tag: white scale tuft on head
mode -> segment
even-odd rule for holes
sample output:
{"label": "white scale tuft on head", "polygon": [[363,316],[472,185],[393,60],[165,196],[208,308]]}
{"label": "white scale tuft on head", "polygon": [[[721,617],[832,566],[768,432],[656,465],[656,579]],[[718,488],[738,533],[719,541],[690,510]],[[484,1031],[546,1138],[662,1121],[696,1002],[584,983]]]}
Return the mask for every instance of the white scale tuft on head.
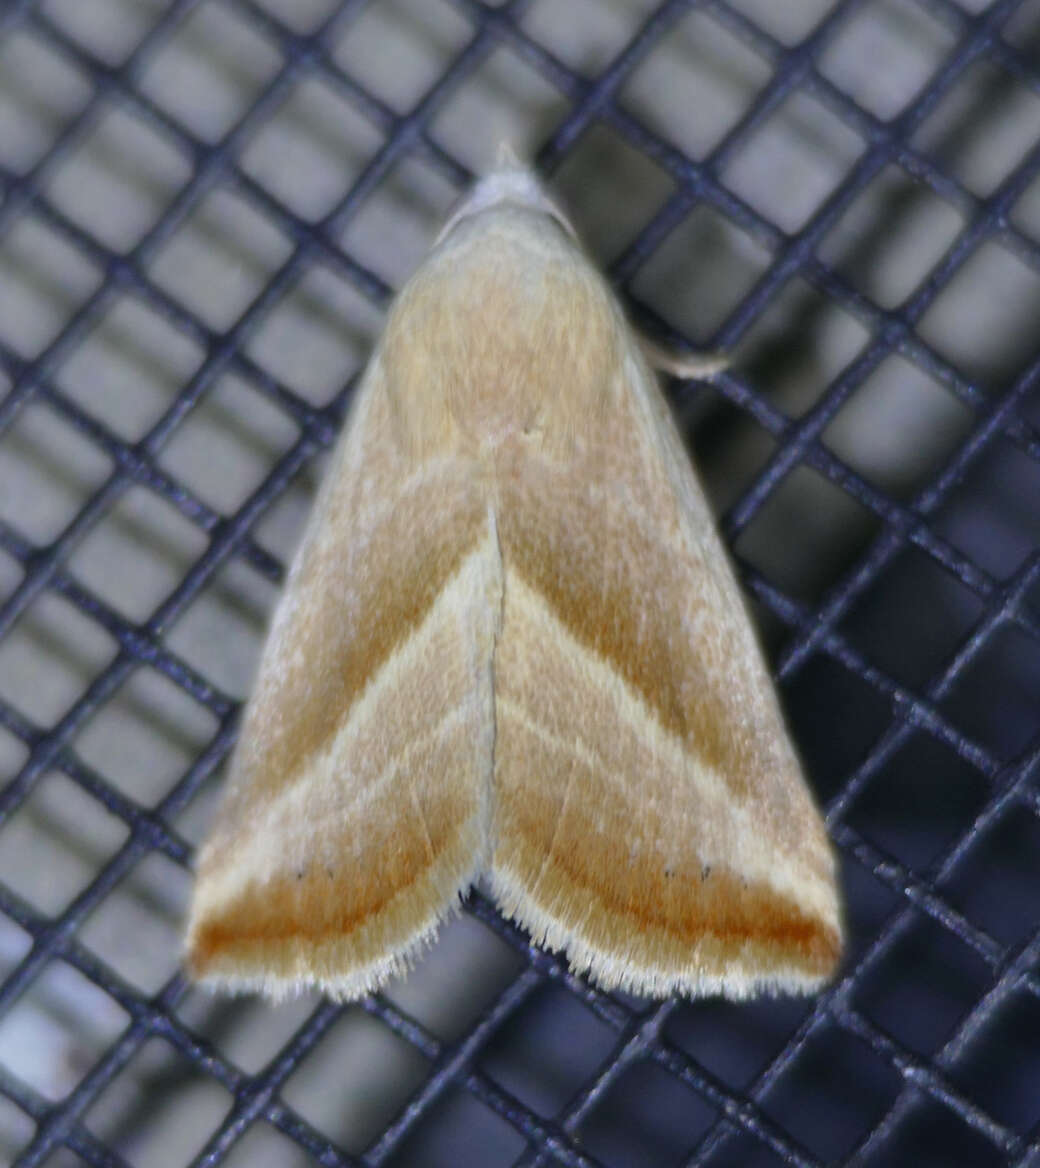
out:
{"label": "white scale tuft on head", "polygon": [[438,243],[463,219],[505,203],[540,211],[556,220],[571,234],[575,234],[567,218],[549,196],[535,174],[511,156],[512,159],[500,158],[501,166],[480,180],[456,207],[438,237]]}

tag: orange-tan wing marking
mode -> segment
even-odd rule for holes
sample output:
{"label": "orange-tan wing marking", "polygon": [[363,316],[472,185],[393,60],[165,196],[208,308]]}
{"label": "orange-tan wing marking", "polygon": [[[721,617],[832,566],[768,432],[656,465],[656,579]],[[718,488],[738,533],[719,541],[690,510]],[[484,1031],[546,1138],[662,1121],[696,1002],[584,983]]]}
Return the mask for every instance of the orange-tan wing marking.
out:
{"label": "orange-tan wing marking", "polygon": [[502,448],[498,469],[498,519],[504,575],[502,628],[495,655],[496,742],[493,886],[504,910],[603,984],[658,995],[674,992],[744,997],[765,988],[807,990],[832,972],[840,951],[840,922],[830,847],[791,748],[767,671],[707,506],[653,377],[632,344],[619,376],[566,459],[523,437]]}
{"label": "orange-tan wing marking", "polygon": [[216,828],[201,854],[188,937],[189,967],[195,976],[234,988],[260,988],[275,994],[313,983],[342,998],[359,996],[402,969],[486,862],[493,741],[491,654],[501,607],[500,561],[487,495],[471,462],[444,449],[419,459],[405,447],[384,382],[385,368],[378,360],[366,380],[274,620]]}

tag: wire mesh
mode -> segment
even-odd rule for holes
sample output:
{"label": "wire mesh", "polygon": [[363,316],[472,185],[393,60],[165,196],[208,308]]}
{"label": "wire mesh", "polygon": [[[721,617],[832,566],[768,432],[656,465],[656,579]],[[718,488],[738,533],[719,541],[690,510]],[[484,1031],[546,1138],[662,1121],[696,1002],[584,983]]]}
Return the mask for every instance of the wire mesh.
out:
{"label": "wire mesh", "polygon": [[[1040,828],[1036,777],[1040,739],[1040,6],[1027,0],[539,2],[296,0],[8,0],[0,11],[0,1059],[0,1156],[19,1165],[323,1164],[328,1165],[1040,1165]],[[842,858],[851,948],[839,980],[812,1000],[652,1002],[596,990],[502,919],[479,891],[408,980],[352,1007],[308,996],[276,1008],[192,990],[176,967],[193,847],[202,836],[282,569],[390,295],[419,259],[452,198],[487,165],[501,136],[533,154],[642,325],[670,341],[729,349],[735,362],[713,386],[672,386],[672,396],[755,610],[793,729]]]}

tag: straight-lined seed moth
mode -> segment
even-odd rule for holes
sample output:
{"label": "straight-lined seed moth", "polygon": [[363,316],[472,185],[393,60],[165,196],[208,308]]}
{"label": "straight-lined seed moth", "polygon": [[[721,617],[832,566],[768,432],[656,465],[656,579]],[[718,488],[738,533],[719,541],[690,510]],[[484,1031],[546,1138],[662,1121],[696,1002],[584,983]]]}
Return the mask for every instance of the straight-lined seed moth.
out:
{"label": "straight-lined seed moth", "polygon": [[278,994],[313,984],[340,998],[358,997],[404,971],[473,881],[485,875],[501,910],[602,985],[643,993],[746,997],[760,991],[810,991],[833,973],[843,944],[833,856],[785,730],[781,712],[730,566],[662,393],[618,304],[531,173],[512,165],[479,182],[392,307],[276,612],[217,822],[201,854],[187,940],[189,969],[205,982]]}

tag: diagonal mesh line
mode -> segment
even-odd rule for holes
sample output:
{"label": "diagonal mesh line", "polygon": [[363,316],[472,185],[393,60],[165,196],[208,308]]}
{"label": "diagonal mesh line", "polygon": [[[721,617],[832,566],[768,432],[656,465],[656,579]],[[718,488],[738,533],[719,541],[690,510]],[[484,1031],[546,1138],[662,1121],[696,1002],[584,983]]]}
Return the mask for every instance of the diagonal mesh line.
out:
{"label": "diagonal mesh line", "polygon": [[[1026,163],[1007,180],[1001,208],[989,209],[990,203],[976,198],[912,150],[889,128],[866,115],[809,66],[809,51],[800,49],[794,60],[794,71],[784,70],[702,164],[693,167],[678,151],[659,145],[655,157],[672,172],[682,186],[628,249],[628,257],[614,267],[615,278],[626,279],[628,267],[639,262],[664,238],[693,198],[705,199],[778,254],[778,262],[742,302],[733,322],[723,325],[713,343],[733,346],[762,301],[770,298],[795,271],[815,283],[864,320],[876,333],[898,331],[900,345],[925,367],[941,372],[944,382],[974,403],[980,400],[978,389],[913,334],[904,317],[886,312],[850,287],[812,253],[818,239],[886,161],[896,162],[943,193],[968,213],[974,212],[1035,262],[1040,262],[1039,247],[1004,222],[1004,212],[1035,171],[1037,161]],[[874,142],[855,174],[825,203],[792,244],[776,227],[713,177],[789,92],[803,84],[843,114],[857,110],[849,125]],[[980,28],[945,65],[939,75],[899,119],[899,133],[909,135],[993,36],[989,26]],[[620,86],[637,58],[627,52],[614,64],[618,72],[597,93],[595,111],[635,144],[642,145],[650,135],[645,126],[625,110],[608,103],[605,96]],[[580,102],[588,85],[510,23],[502,22],[503,31],[569,96]],[[755,30],[754,46],[773,66],[782,59],[786,66],[793,55],[718,0],[702,5],[742,31]],[[556,136],[568,145],[589,119],[580,103]],[[1037,453],[1036,435],[1013,420],[1011,435]],[[923,281],[916,308],[917,319],[940,289]],[[967,243],[950,250],[960,264],[968,255]],[[849,6],[848,0],[829,17],[832,25]],[[552,147],[541,152],[544,161],[551,162]],[[814,47],[819,32],[805,44]],[[1001,8],[1005,18],[1012,0]],[[458,0],[474,7],[478,0]],[[995,15],[988,23],[1000,25]]]}
{"label": "diagonal mesh line", "polygon": [[[81,537],[89,530],[131,481],[125,474],[114,472],[107,489],[98,492],[56,543],[56,550],[45,564],[37,556],[34,569],[0,610],[0,629],[18,615],[39,591],[49,583],[60,562],[59,554],[67,556]],[[258,507],[244,508],[236,518],[235,531],[229,523],[225,539],[215,538],[206,556],[170,601],[148,621],[150,632],[156,635],[177,615],[236,545]],[[234,328],[217,349],[216,357],[205,362],[174,407],[139,444],[141,449],[151,454],[159,449],[175,424],[204,387],[212,383],[222,365],[234,355],[236,364],[244,365],[247,372],[260,373],[246,358],[236,352],[237,340]],[[120,684],[133,664],[128,659],[117,662],[99,682],[95,693],[88,694],[48,742],[48,750],[56,750],[72,735],[103,692],[111,692]],[[295,269],[308,257],[300,248],[270,283],[265,298],[270,303],[281,293],[281,284],[291,281]],[[53,361],[59,358],[61,348],[79,339],[87,310],[57,339],[48,352]],[[43,358],[34,369],[28,366],[23,376],[24,396],[34,391],[36,379],[47,367]],[[89,250],[101,253],[101,247],[67,221],[61,220],[62,226]],[[48,759],[44,755],[11,791],[24,797],[32,773],[39,774]],[[135,250],[140,263],[161,237],[157,227]],[[153,286],[152,293],[170,315],[176,311],[176,305]],[[478,55],[468,50],[456,67],[462,72],[473,67]],[[355,200],[351,191],[330,218],[337,221]],[[302,457],[313,452],[311,445],[301,442],[293,459],[293,471]],[[383,161],[372,167],[373,174],[389,166],[390,151],[385,151]],[[254,304],[245,312],[239,327],[249,322],[260,305]],[[278,493],[282,484],[272,480],[268,485],[268,498]],[[7,403],[18,402],[18,385],[9,392]],[[245,119],[228,138],[245,133]],[[133,269],[135,280],[144,283],[140,269]],[[427,99],[431,109],[436,107],[436,94]],[[387,289],[378,287],[379,298],[385,301]],[[250,117],[258,117],[259,101],[250,112]],[[99,314],[102,308],[95,302],[91,318]],[[269,86],[268,95],[274,93],[278,78]],[[322,432],[326,443],[331,439],[328,428]],[[452,79],[449,70],[443,88]],[[199,200],[198,183],[193,201]],[[194,579],[195,589],[186,586]]]}
{"label": "diagonal mesh line", "polygon": [[[147,834],[150,846],[163,852],[177,862],[186,863],[190,857],[190,847],[164,822],[147,808],[125,796],[92,769],[84,765],[69,751],[52,757],[50,764],[59,768],[83,789],[99,801],[108,811]],[[45,738],[45,732],[31,725],[6,703],[0,703],[0,724],[31,749]],[[5,814],[9,814],[9,808],[5,806]]]}
{"label": "diagonal mesh line", "polygon": [[[911,530],[915,542],[955,570],[961,579],[983,590],[992,585],[964,557],[958,556],[917,523],[911,508],[901,514],[891,503],[815,445],[815,440],[856,388],[892,349],[896,340],[903,341],[910,331],[909,324],[899,323],[899,338],[879,336],[858,365],[850,367],[846,375],[808,416],[798,432],[774,417],[773,430],[784,437],[776,462],[765,468],[756,484],[730,513],[723,529],[731,540],[758,510],[798,460],[824,469],[859,499],[872,504],[888,521],[897,516],[902,526]],[[763,280],[762,298],[771,297],[796,269],[804,272],[800,264],[843,206],[836,207],[831,215],[825,215],[826,205],[799,240],[800,254],[789,268],[774,267]],[[973,239],[965,235],[959,248],[952,249],[942,280],[933,276],[905,311],[911,320],[918,320],[941,289],[969,256]],[[976,222],[975,240],[983,235],[987,224],[1003,219],[1007,209],[1020,194],[1029,172],[1025,167],[1015,177],[1015,181],[1009,180]],[[1015,438],[1028,437],[1029,453],[1038,453],[1035,436],[1022,429],[1013,411],[1005,410]],[[956,62],[946,70],[951,79],[978,50],[971,42],[964,44]],[[857,183],[850,182],[847,190],[861,189],[881,165],[880,156],[875,165],[859,174]],[[834,618],[840,618],[858,592],[849,590],[841,603],[835,602]],[[926,95],[921,104],[929,107],[940,90],[936,84]],[[718,340],[727,345],[737,340],[723,329]],[[1040,151],[1034,150],[1030,165],[1040,165]],[[1031,386],[1031,379],[1025,381],[1017,396],[1021,397]],[[799,654],[804,657],[814,646],[810,640]],[[928,499],[932,507],[943,501],[940,496]],[[981,28],[976,35],[980,41],[989,32]],[[892,541],[892,555],[901,546],[901,542]],[[727,386],[727,379],[723,376],[718,382],[724,390]],[[782,662],[782,669],[790,666],[791,657]],[[974,452],[977,457],[981,452],[982,439]],[[702,193],[705,183],[700,180],[697,193]],[[948,477],[949,486],[953,485],[952,475]],[[638,239],[632,250],[639,248]],[[819,261],[812,260],[815,269]],[[944,78],[944,86],[951,82]]]}
{"label": "diagonal mesh line", "polygon": [[[543,975],[561,981],[618,1034],[618,1040],[602,1072],[589,1082],[560,1117],[560,1128],[575,1139],[581,1122],[631,1064],[647,1059],[667,1068],[671,1074],[694,1087],[729,1116],[791,1163],[804,1165],[820,1163],[774,1122],[752,1101],[734,1092],[684,1052],[662,1037],[662,1031],[675,1003],[663,1004],[646,1016],[622,1008],[606,994],[571,974],[555,956],[534,950],[525,934],[506,922],[504,934],[512,944],[529,956],[531,967]],[[479,918],[502,928],[501,918],[493,904],[481,895],[472,897],[472,910]],[[520,1157],[516,1165],[544,1163],[549,1154],[544,1148]]]}
{"label": "diagonal mesh line", "polygon": [[[829,809],[828,820],[832,835],[845,852],[908,898],[910,906],[895,913],[870,951],[859,959],[858,971],[867,968],[891,948],[903,929],[912,921],[915,907],[925,911],[976,948],[993,967],[1003,964],[1005,956],[1003,947],[965,919],[934,892],[935,885],[955,869],[961,854],[983,827],[999,813],[1011,798],[1020,798],[1038,760],[1036,750],[1028,752],[1021,764],[1000,776],[1000,787],[983,812],[951,851],[934,878],[919,879],[841,822],[841,812],[860,786],[902,745],[913,731],[914,723],[908,718],[893,725],[879,741]],[[813,1025],[833,1007],[823,998],[784,1052],[771,1064],[768,1074],[749,1086],[748,1097],[759,1100],[774,1085],[781,1062],[793,1058],[812,1032]],[[985,640],[981,637],[968,637],[968,645],[927,689],[935,698],[941,695]],[[733,1128],[723,1119],[718,1128],[705,1138],[700,1155],[689,1163],[707,1163]],[[1012,604],[1040,575],[1040,557],[1036,557],[1020,579],[1008,604]],[[569,1117],[575,1129],[596,1097],[590,1088]],[[849,998],[855,990],[854,976],[828,996]],[[1034,993],[1040,991],[1040,980],[1033,973],[1024,980]],[[750,582],[760,598],[767,586],[759,579]],[[1009,1149],[1012,1145],[1002,1131],[1001,1140]],[[895,1059],[902,1068],[917,1065]],[[1001,619],[1000,610],[991,617],[993,621]]]}
{"label": "diagonal mesh line", "polygon": [[[181,200],[124,262],[109,253],[64,218],[51,210],[52,220],[107,267],[115,263],[127,263],[137,292],[147,288],[149,295],[170,317],[179,316],[187,331],[197,332],[197,324],[145,278],[140,266],[209,188],[199,175],[182,193]],[[201,391],[213,382],[225,359],[254,377],[258,384],[265,385],[271,380],[237,350],[241,338],[247,337],[263,315],[262,304],[253,304],[244,314],[237,337],[234,329],[218,346],[207,344],[208,351],[216,354],[205,362],[193,382],[171,412],[140,445],[149,453],[155,452]],[[328,219],[331,224],[340,226],[358,204],[367,185],[379,179],[393,160],[395,152],[388,148],[370,169],[368,178],[360,180]],[[288,66],[269,86],[267,92],[222,144],[229,149],[250,131],[252,122],[261,119],[267,102],[274,102],[293,76]],[[296,237],[303,237],[305,228],[250,179],[236,171],[236,180]],[[267,288],[267,303],[278,300],[285,284],[291,283],[298,268],[310,257],[306,249],[316,238],[321,244],[323,235],[308,232],[299,249]],[[367,293],[384,304],[389,293],[387,288],[326,242],[322,249],[324,259],[337,258]],[[60,360],[63,347],[79,340],[82,329],[81,321],[75,321],[48,351],[52,361]],[[48,369],[44,358],[33,367],[28,365],[20,378],[27,394],[35,391],[35,384]],[[474,65],[482,48],[477,39],[457,67],[461,74]],[[61,37],[67,49],[88,66],[98,67],[78,46]],[[148,113],[163,121],[166,131],[174,124],[155,107],[144,105]],[[83,316],[89,323],[99,315],[104,305],[96,303],[88,316],[89,301]],[[20,402],[16,386],[7,397],[9,415]],[[71,533],[65,533],[61,546],[71,549],[74,543]],[[97,520],[95,514],[84,515],[84,530]],[[123,95],[141,103],[139,96],[124,86]],[[33,580],[37,589],[45,582],[41,572]],[[303,412],[302,423],[312,422],[313,412]],[[212,166],[210,180],[215,182],[218,166]],[[287,390],[277,387],[283,400],[289,397]],[[127,483],[120,481],[114,485],[113,494]],[[443,88],[448,90],[452,77],[448,73]],[[328,442],[330,431],[323,426],[323,436]],[[52,27],[47,30],[57,38],[61,34]],[[414,119],[429,115],[419,109]],[[435,101],[428,99],[429,110],[435,109]],[[65,151],[70,147],[68,139],[61,144]],[[190,143],[197,153],[200,144]],[[6,420],[0,414],[0,428]],[[216,338],[199,338],[213,342]]]}
{"label": "diagonal mesh line", "polygon": [[[883,533],[828,597],[829,605],[816,612],[802,608],[746,564],[743,575],[768,608],[797,631],[780,668],[790,678],[812,654],[825,653],[893,700],[895,720],[830,809],[835,832],[845,852],[904,893],[912,904],[923,907],[1004,971],[937,1056],[921,1060],[848,1005],[855,981],[849,978],[830,999],[835,1004],[812,1015],[821,1024],[830,1016],[897,1067],[908,1085],[857,1154],[862,1162],[897,1133],[919,1087],[928,1092],[986,1136],[1000,1151],[1023,1161],[1036,1151],[1035,1131],[1031,1144],[991,1117],[951,1085],[944,1072],[968,1046],[966,1035],[984,1026],[1017,983],[1028,984],[1035,995],[1035,953],[1032,944],[1023,943],[1014,955],[952,908],[933,890],[941,880],[930,872],[919,879],[838,819],[841,811],[916,727],[937,735],[993,783],[995,795],[950,852],[940,870],[954,869],[986,818],[998,815],[997,806],[1015,798],[1035,809],[1035,793],[1028,781],[1036,760],[1029,751],[1009,767],[939,714],[934,704],[986,647],[993,630],[1011,624],[1035,636],[1035,621],[1026,604],[1026,595],[1035,578],[1036,559],[1022,569],[1013,583],[1003,584],[933,532],[927,521],[999,434],[1035,459],[1038,439],[1017,409],[1035,385],[1035,370],[1029,370],[1007,394],[994,403],[950,364],[922,344],[912,328],[944,285],[951,281],[981,241],[996,237],[1035,266],[1037,246],[1007,222],[1007,214],[1040,165],[1036,150],[1018,166],[995,195],[979,201],[956,180],[910,149],[904,140],[913,126],[908,117],[884,128],[820,76],[812,63],[829,31],[836,31],[858,5],[842,5],[796,54],[776,45],[776,60],[784,73],[767,98],[761,95],[735,131],[726,138],[709,163],[695,168],[613,103],[613,96],[626,76],[690,5],[662,4],[617,60],[590,85],[564,69],[559,60],[528,39],[522,53],[555,75],[554,84],[574,100],[575,108],[541,155],[546,162],[559,162],[593,120],[606,121],[651,157],[664,159],[681,184],[679,192],[615,267],[615,277],[627,280],[651,251],[655,236],[660,241],[695,201],[705,200],[771,243],[778,259],[720,333],[730,344],[753,321],[788,277],[797,272],[861,316],[876,339],[871,351],[878,362],[886,353],[898,350],[931,371],[941,373],[944,384],[980,412],[979,424],[934,482],[907,506],[888,498],[819,445],[815,439],[871,371],[867,363],[830,388],[808,422],[803,418],[798,428],[734,378],[723,379],[722,391],[781,440],[779,471],[770,464],[730,513],[727,533],[731,539],[746,526],[794,465],[809,464],[884,519]],[[218,337],[147,281],[142,264],[149,254],[143,243],[127,258],[111,254],[49,206],[37,186],[49,166],[57,166],[91,127],[85,118],[67,136],[62,147],[36,167],[30,180],[4,173],[2,180],[12,221],[15,209],[29,205],[100,265],[109,277],[68,322],[65,330],[37,361],[19,364],[13,353],[1,354],[8,370],[16,369],[16,387],[0,405],[0,425],[11,422],[27,397],[38,395],[115,456],[112,495],[102,501],[100,494],[78,515],[68,539],[64,533],[52,545],[68,556],[76,537],[95,525],[124,486],[144,480],[155,493],[165,497],[177,487],[153,463],[151,458],[206,391],[225,362],[240,369],[310,428],[300,446],[298,466],[327,444],[350,392],[343,393],[328,411],[315,411],[240,354],[239,347],[259,326],[266,312],[309,260],[319,254],[327,260],[340,253],[339,268],[366,287],[376,303],[384,303],[389,291],[339,249],[329,236],[300,223],[264,189],[227,162],[229,138],[212,150],[181,134],[181,143],[196,160],[197,170],[179,210],[153,227],[151,245],[157,248],[215,183],[227,180],[297,241],[296,266],[285,265],[268,288],[269,296],[247,307],[233,336]],[[167,319],[178,319],[184,331],[203,341],[208,360],[218,355],[206,378],[183,396],[153,434],[153,441],[135,449],[104,434],[50,384],[49,375],[101,315],[110,297],[125,287],[161,306]],[[969,224],[913,298],[897,313],[885,313],[849,287],[811,254],[817,242],[885,161],[891,158],[953,203],[968,209]],[[873,171],[866,167],[845,180],[790,246],[771,224],[717,183],[719,160],[739,148],[748,133],[767,118],[783,96],[797,89],[814,93],[832,109],[843,109],[856,130],[871,129]],[[949,668],[929,685],[910,689],[894,681],[855,651],[834,629],[862,591],[907,542],[915,544],[985,601],[985,614],[962,645]],[[556,959],[541,955],[531,963],[530,987],[545,977],[561,980],[595,1006],[599,1015],[646,1038],[626,1048],[629,1063],[650,1057],[720,1106],[732,1130],[749,1131],[789,1163],[820,1163],[750,1103],[721,1086],[663,1037],[662,1030],[673,1006],[662,1007],[647,1023],[571,979]],[[459,183],[469,172],[435,144],[426,128],[436,104],[417,117],[397,118],[331,62],[319,38],[297,37],[268,19],[265,27],[278,34],[294,69],[302,72],[316,64],[361,106],[368,102],[368,115],[391,137],[380,162],[369,169],[325,223],[341,226],[376,188],[394,160],[411,149],[420,150]],[[191,519],[222,543],[222,550],[196,569],[174,599],[140,630],[108,611],[106,628],[118,630],[122,652],[131,663],[160,658],[183,687],[186,680],[181,664],[161,646],[163,630],[228,556],[241,555],[275,575],[278,565],[247,536],[252,521],[279,492],[271,490],[237,513],[224,532],[217,514],[184,502]],[[121,818],[134,821],[133,840],[144,840],[143,847],[176,850],[182,846],[164,825],[165,814],[148,821],[128,802],[120,802],[105,780],[83,767],[66,747],[78,724],[111,693],[120,674],[116,668],[100,676],[86,692],[77,712],[59,728],[43,732],[0,704],[0,721],[33,749],[40,748],[96,797],[116,808]],[[429,1107],[446,1086],[460,1082],[501,1115],[514,1112],[515,1126],[528,1140],[535,1162],[580,1163],[571,1141],[580,1137],[578,1121],[545,1124],[479,1073],[468,1070],[468,1060],[478,1056],[478,1043],[441,1079],[439,1088],[420,1096]],[[946,1],[921,5],[938,11],[962,33],[958,56],[949,58],[941,74],[944,92],[954,85],[965,65],[984,55],[993,57],[1035,89],[1036,78],[1032,63],[995,34],[1015,7],[1011,4],[996,5],[980,18],[969,17]],[[28,5],[18,5],[7,12],[8,25],[30,13],[34,27],[49,40],[67,49],[95,78],[95,100],[111,92],[132,104],[140,115],[155,122],[169,121],[160,108],[135,94],[133,83],[136,66],[110,70],[70,41],[50,18],[40,16]],[[37,1135],[33,1162],[38,1162],[61,1142],[93,1164],[120,1162],[74,1121],[70,1107],[49,1108],[29,1091],[13,1086],[2,1093],[23,1099],[26,1111],[50,1119]],[[74,598],[77,606],[97,619],[105,604],[62,572],[58,555],[42,555],[13,531],[2,529],[2,545],[24,564],[33,596],[47,586]],[[239,1085],[237,1110],[209,1145],[213,1157],[223,1156],[261,1111],[255,1099],[274,1100],[274,1081],[257,1076],[247,1089]],[[32,924],[37,948],[65,955],[78,917],[67,912],[54,923],[5,897],[3,907],[13,919]],[[355,1162],[336,1151],[316,1133],[300,1137],[302,1121],[272,1102],[265,1116],[326,1162]],[[479,33],[492,42],[497,36],[518,44],[527,39],[511,17],[476,4],[463,4]],[[262,112],[240,124],[238,140],[244,142],[281,93],[274,82],[252,108]],[[600,1081],[605,1087],[587,1086],[582,1095],[597,1101],[628,1064],[619,1054]],[[139,1007],[131,1012],[160,1030],[171,1024],[168,1013],[141,1012],[135,990],[125,986],[124,1000]],[[157,46],[192,6],[179,5],[176,18],[167,15],[146,39]],[[939,86],[926,99],[911,106],[922,118],[941,96]],[[752,23],[721,4],[703,5],[717,16],[723,12],[752,30]],[[476,901],[477,915],[507,933],[492,910]],[[291,1043],[280,1064],[287,1075],[301,1053]],[[193,695],[208,705],[220,700],[214,691],[202,696],[203,679],[197,678]],[[487,44],[474,52],[454,84],[486,55]],[[102,971],[94,980],[110,992],[118,978],[110,971]],[[264,11],[251,4],[238,4],[257,24],[265,23]],[[199,771],[193,784],[183,779],[184,802],[205,777]],[[791,1044],[769,1070],[792,1063]],[[337,17],[349,20],[363,5],[341,7]],[[368,1006],[382,1022],[390,1018],[385,1004]],[[229,746],[230,729],[214,756],[214,766]],[[413,1030],[410,1041],[421,1048],[426,1042]],[[912,908],[893,914],[897,921],[909,918]],[[100,899],[105,887],[102,879],[93,898]],[[886,928],[882,929],[875,951],[881,950]],[[452,83],[441,89],[442,99],[452,91]],[[399,1138],[416,1122],[417,1110]],[[770,39],[756,29],[761,45]],[[407,1030],[406,1021],[398,1021],[398,1030]],[[777,1069],[768,1081],[775,1082],[781,1072]],[[293,475],[283,474],[279,488]],[[520,935],[516,945],[527,948]]]}
{"label": "diagonal mesh line", "polygon": [[962,572],[965,572],[967,570],[962,564],[962,569],[961,567]]}
{"label": "diagonal mesh line", "polygon": [[[996,198],[980,206],[973,236],[965,235],[949,254],[945,272],[926,281],[903,314],[886,313],[871,305],[869,322],[880,336],[875,348],[875,365],[898,342],[930,368],[937,370],[976,405],[980,400],[977,389],[959,377],[912,334],[911,324],[920,318],[942,287],[968,258],[972,245],[994,224],[1003,220],[1008,206],[1019,196],[1034,169],[1040,165],[1040,153],[1034,151],[1031,160],[1010,178]],[[813,255],[813,249],[841,212],[890,158],[883,142],[867,154],[855,173],[823,207],[743,303],[742,312],[749,316],[757,298],[768,300],[795,271],[818,282],[837,298],[867,303],[866,298],[857,296]],[[773,251],[785,246],[779,231],[711,178],[711,172],[759,121],[749,116],[725,139],[697,173],[693,190],[698,198],[710,198],[719,209],[731,214],[737,205],[748,224],[759,229]],[[917,119],[903,115],[904,130],[908,133],[977,54],[990,32],[980,27],[974,41],[965,43],[954,59],[948,62],[943,75],[910,110],[919,110]],[[597,97],[595,112],[607,118],[621,132],[639,142],[647,132],[634,118]],[[530,50],[535,60],[558,82],[562,69],[558,62],[550,62],[534,43],[503,22],[503,26]],[[818,406],[816,433],[836,412],[845,399],[836,393]],[[1012,436],[1027,442],[1030,453],[1040,453],[1035,434],[1011,418]],[[795,85],[784,73],[762,109],[768,110]],[[641,257],[668,232],[659,230],[649,245],[641,235],[630,248],[630,254]],[[714,341],[725,347],[733,345],[741,333],[723,325]],[[806,437],[783,448],[788,462],[803,454],[809,432]],[[670,153],[681,181],[692,170],[676,151]],[[743,506],[748,515],[762,503],[764,496],[749,493]],[[574,74],[567,74],[568,90],[578,94],[584,86]],[[674,213],[667,207],[659,215],[670,230]],[[568,121],[580,125],[585,119],[580,105]],[[781,476],[778,472],[763,472],[763,480],[773,484]],[[1036,245],[1021,241],[1035,260],[1040,254]],[[616,88],[624,78],[621,73],[611,77],[611,88]],[[687,209],[681,193],[674,196],[677,208]],[[559,134],[566,141],[574,134],[569,128]],[[739,525],[740,512],[730,520],[731,525]],[[626,56],[623,65],[628,68],[633,62]],[[653,222],[646,231],[654,232]]]}
{"label": "diagonal mesh line", "polygon": [[[225,1060],[210,1045],[195,1038],[171,1013],[187,987],[179,975],[164,987],[151,1003],[141,999],[137,990],[76,942],[69,932],[55,944],[55,954],[107,990],[134,1020],[115,1046],[109,1049],[60,1108],[48,1108],[35,1140],[19,1160],[27,1164],[40,1163],[57,1143],[66,1143],[78,1117],[129,1062],[148,1038],[160,1036],[193,1060],[204,1061],[207,1071],[232,1091],[243,1089],[249,1078]],[[307,1024],[297,1032],[290,1046],[299,1058],[312,1047],[343,1010],[327,1002],[316,1010]],[[332,1147],[301,1118],[280,1103],[269,1106],[264,1117],[275,1126],[292,1129],[298,1135],[309,1131],[308,1143],[325,1153]],[[4,911],[25,928],[46,938],[52,931],[48,921],[5,891],[0,890]],[[6,1075],[0,1082],[0,1090],[10,1097],[25,1089]]]}
{"label": "diagonal mesh line", "polygon": [[[72,1123],[63,1130],[62,1142],[89,1164],[112,1168],[122,1168],[127,1162],[109,1149],[80,1124]],[[0,1094],[10,1100],[42,1126],[47,1120],[51,1112],[51,1106],[45,1098],[10,1074],[4,1067],[0,1065]],[[20,1159],[25,1160],[24,1154]]]}
{"label": "diagonal mesh line", "polygon": [[[1005,203],[1010,203],[1019,192],[1015,190],[1005,192]],[[1032,378],[1030,377],[1024,380],[1024,388],[1029,388],[1032,382]],[[987,769],[988,769],[991,774],[995,765],[991,763]],[[980,444],[974,444],[974,452],[977,453]],[[1007,1145],[1007,1139],[1002,1136],[1002,1141]],[[815,627],[819,629],[819,625],[814,622]],[[993,1130],[999,1130],[995,1125]],[[919,307],[919,311],[923,311],[923,308]],[[758,500],[759,506],[762,500]],[[862,664],[860,668],[862,671]],[[963,746],[961,748],[963,752]]]}
{"label": "diagonal mesh line", "polygon": [[[851,483],[855,483],[862,488],[862,494],[872,497],[878,508],[883,512],[891,512],[891,505],[875,492],[871,491],[861,480],[857,483],[856,476],[841,466],[830,456],[825,453],[821,455],[814,451],[814,457],[807,460],[810,465],[822,465],[840,482],[848,488]],[[955,566],[962,579],[966,579],[972,571],[971,567],[961,556]],[[919,529],[916,533],[920,541],[927,547],[932,542],[926,530]],[[96,516],[92,514],[84,518],[84,529],[88,529],[91,524],[96,521]],[[42,586],[43,577],[41,573],[33,578],[36,588]],[[207,376],[207,380],[212,380],[213,372],[204,370],[199,377]],[[825,415],[829,420],[837,406],[835,404]],[[947,549],[942,549],[940,543],[940,547],[934,554],[946,553]],[[762,499],[754,499],[753,506],[761,505]],[[775,481],[779,480],[779,473],[774,480],[770,479],[771,484],[775,487]],[[166,303],[163,308],[170,309],[173,305]],[[762,477],[769,478],[768,470]],[[71,538],[66,546],[72,547]],[[954,559],[947,552],[947,559]],[[816,462],[818,457],[821,462]],[[979,575],[976,573],[976,581]]]}

